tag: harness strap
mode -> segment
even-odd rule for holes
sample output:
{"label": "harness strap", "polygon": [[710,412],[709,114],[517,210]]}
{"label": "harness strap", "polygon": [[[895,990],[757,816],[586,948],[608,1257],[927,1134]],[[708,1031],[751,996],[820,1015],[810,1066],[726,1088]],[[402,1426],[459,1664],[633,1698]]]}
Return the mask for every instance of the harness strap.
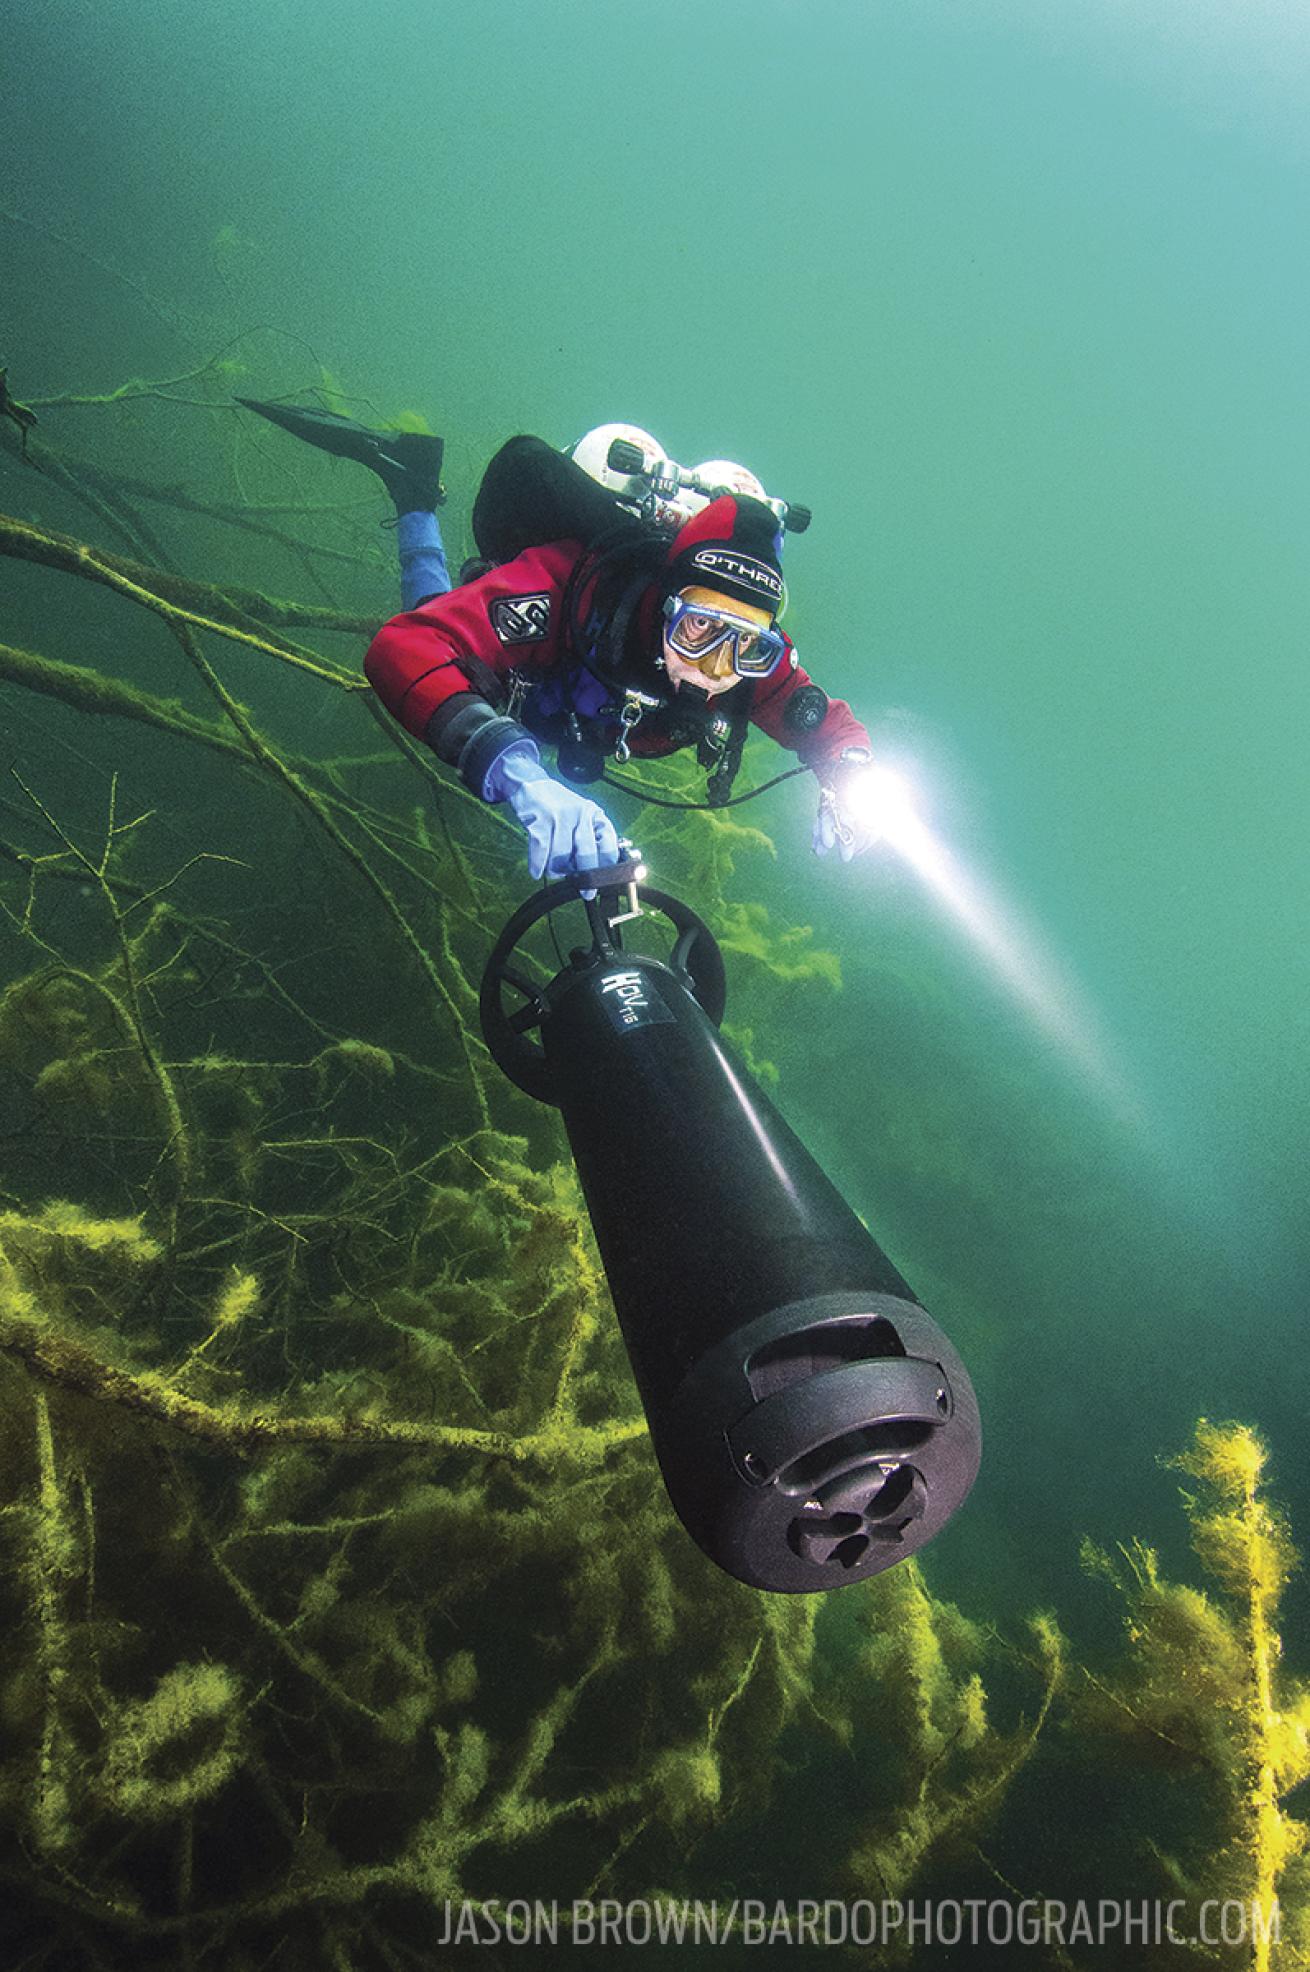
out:
{"label": "harness strap", "polygon": [[626,654],[628,635],[641,599],[650,585],[649,576],[642,574],[633,578],[625,587],[612,613],[608,635],[612,653],[609,667],[617,676],[623,667]]}
{"label": "harness strap", "polygon": [[472,689],[497,710],[502,710],[507,703],[510,695],[503,677],[481,659],[469,653],[456,654],[454,662],[466,677]]}
{"label": "harness strap", "polygon": [[707,774],[706,792],[708,805],[714,807],[725,805],[730,798],[733,785],[740,769],[754,696],[754,685],[747,680],[739,695],[735,692],[730,717],[730,729],[717,764]]}
{"label": "harness strap", "polygon": [[[586,649],[586,625],[582,618],[582,595],[590,585],[595,595],[612,570],[624,573],[644,587],[656,581],[667,542],[665,537],[643,529],[634,533],[631,522],[597,539],[573,568],[565,587],[560,610],[565,649],[581,663],[593,654]],[[623,648],[615,639],[612,620],[604,648],[595,653],[596,661],[607,669],[616,669],[622,662]]]}

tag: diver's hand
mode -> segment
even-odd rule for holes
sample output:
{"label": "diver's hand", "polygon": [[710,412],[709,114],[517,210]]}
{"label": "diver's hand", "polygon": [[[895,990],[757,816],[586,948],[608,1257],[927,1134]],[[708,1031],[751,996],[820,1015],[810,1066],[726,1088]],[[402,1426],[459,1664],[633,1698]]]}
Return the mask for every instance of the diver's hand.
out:
{"label": "diver's hand", "polygon": [[852,748],[835,760],[824,764],[819,770],[821,791],[812,839],[814,854],[824,856],[837,846],[843,863],[848,863],[869,848],[879,835],[870,811],[870,780],[873,770],[871,760],[863,748]]}
{"label": "diver's hand", "polygon": [[544,875],[555,880],[572,872],[584,872],[615,864],[621,859],[616,827],[602,808],[575,789],[556,781],[526,747],[517,747],[498,758],[487,777],[486,788],[490,799],[507,801],[527,833],[529,844],[529,873],[534,880]]}

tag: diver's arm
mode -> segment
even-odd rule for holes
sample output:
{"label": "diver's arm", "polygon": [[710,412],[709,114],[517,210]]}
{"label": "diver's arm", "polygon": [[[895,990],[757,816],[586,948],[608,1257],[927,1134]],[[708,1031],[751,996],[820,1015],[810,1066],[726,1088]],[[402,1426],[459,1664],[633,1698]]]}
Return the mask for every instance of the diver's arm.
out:
{"label": "diver's arm", "polygon": [[795,753],[815,772],[821,794],[812,837],[814,852],[823,856],[836,846],[847,863],[877,840],[864,795],[871,771],[870,735],[845,701],[828,698],[799,665],[789,643],[786,666],[756,689],[751,721]]}
{"label": "diver's arm", "polygon": [[587,871],[619,861],[618,835],[605,811],[578,791],[556,781],[541,763],[535,737],[492,702],[498,680],[511,670],[550,669],[561,652],[560,597],[582,549],[577,542],[559,542],[527,551],[481,577],[392,620],[376,636],[365,658],[365,673],[387,707],[415,737],[424,739],[482,801],[508,803],[528,836],[530,875],[558,877],[570,870]]}
{"label": "diver's arm", "polygon": [[560,648],[559,608],[562,590],[581,550],[577,543],[559,542],[530,550],[476,579],[390,620],[375,637],[364,659],[365,674],[387,708],[414,737],[425,740],[470,782],[485,749],[481,744],[464,758],[469,742],[492,721],[529,739],[525,731],[497,713],[479,682],[491,687],[510,670],[550,669],[558,659]]}
{"label": "diver's arm", "polygon": [[788,653],[773,675],[756,685],[751,708],[751,722],[794,753],[822,779],[824,770],[850,747],[871,748],[869,733],[845,701],[826,696],[795,659],[793,647],[788,639]]}

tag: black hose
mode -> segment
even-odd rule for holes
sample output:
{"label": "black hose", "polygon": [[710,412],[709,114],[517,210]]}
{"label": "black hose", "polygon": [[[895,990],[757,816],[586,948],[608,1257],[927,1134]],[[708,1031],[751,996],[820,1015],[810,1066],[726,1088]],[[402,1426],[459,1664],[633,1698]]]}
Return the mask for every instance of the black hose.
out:
{"label": "black hose", "polygon": [[784,782],[810,770],[804,766],[798,766],[742,793],[717,802],[707,800],[695,801],[672,799],[651,794],[636,783],[615,776],[607,770],[602,772],[601,779],[604,784],[617,788],[648,804],[670,809],[709,810],[739,805],[767,792]]}

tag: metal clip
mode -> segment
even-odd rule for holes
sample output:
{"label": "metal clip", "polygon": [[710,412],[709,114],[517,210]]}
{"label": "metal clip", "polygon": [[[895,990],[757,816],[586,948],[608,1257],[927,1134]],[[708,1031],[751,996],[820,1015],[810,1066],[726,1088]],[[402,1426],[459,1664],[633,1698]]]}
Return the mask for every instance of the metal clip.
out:
{"label": "metal clip", "polygon": [[848,846],[854,841],[854,831],[843,821],[836,791],[832,786],[826,785],[821,788],[820,809],[827,812],[831,819],[835,838],[841,845]]}
{"label": "metal clip", "polygon": [[510,679],[510,687],[505,716],[513,719],[517,719],[525,699],[533,688],[533,684],[520,672],[511,671],[509,675]]}
{"label": "metal clip", "polygon": [[632,755],[627,738],[639,723],[649,705],[657,703],[635,690],[627,690],[621,710],[619,716],[622,730],[615,747],[614,758],[621,765],[626,764]]}

